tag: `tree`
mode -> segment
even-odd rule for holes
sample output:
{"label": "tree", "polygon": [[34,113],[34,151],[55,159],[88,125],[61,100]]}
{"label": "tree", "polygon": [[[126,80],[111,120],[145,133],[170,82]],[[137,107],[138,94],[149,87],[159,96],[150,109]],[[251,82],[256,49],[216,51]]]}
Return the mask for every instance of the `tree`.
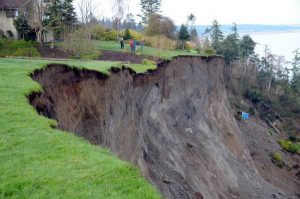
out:
{"label": "tree", "polygon": [[160,10],[161,4],[161,0],[140,0],[140,3],[142,15],[142,21],[145,25],[147,23],[148,19],[151,15],[159,12]]}
{"label": "tree", "polygon": [[209,33],[212,44],[213,49],[218,53],[219,53],[222,40],[223,40],[223,32],[222,32],[219,24],[217,20],[214,20],[211,27],[206,30],[206,33]]}
{"label": "tree", "polygon": [[190,37],[187,26],[186,26],[183,24],[182,24],[179,31],[178,35],[178,39],[180,42],[183,50],[185,48],[186,42],[186,41],[190,40]]}
{"label": "tree", "polygon": [[62,12],[63,22],[64,22],[66,26],[72,26],[77,20],[77,19],[74,6],[73,5],[73,0],[63,0],[62,5]]}
{"label": "tree", "polygon": [[170,39],[174,39],[174,34],[176,30],[176,27],[174,23],[170,18],[162,16],[163,15],[157,14],[153,14],[149,16],[148,24],[145,30],[145,35],[150,36],[164,36]]}
{"label": "tree", "polygon": [[48,5],[48,9],[45,13],[46,18],[44,22],[47,28],[51,29],[53,33],[51,49],[52,48],[53,50],[54,46],[54,42],[60,35],[65,27],[70,26],[76,21],[76,17],[73,5],[72,4],[72,0],[51,0]]}
{"label": "tree", "polygon": [[272,85],[273,80],[274,76],[275,66],[275,55],[271,53],[270,49],[266,44],[264,51],[264,57],[262,57],[262,70],[265,74],[265,76],[267,84],[266,90],[269,92]]}
{"label": "tree", "polygon": [[26,18],[22,15],[18,17],[13,21],[15,22],[13,22],[16,29],[21,36],[23,40],[24,39],[27,40],[28,38],[28,34],[31,30],[31,29]]}
{"label": "tree", "polygon": [[292,53],[294,53],[294,57],[292,63],[291,63],[293,67],[292,69],[293,77],[299,76],[300,74],[300,50],[298,49],[297,49]]}
{"label": "tree", "polygon": [[198,37],[198,33],[195,27],[196,16],[192,13],[189,16],[188,14],[187,21],[187,25],[189,28],[189,33],[192,41],[197,42],[195,43],[199,43]]}
{"label": "tree", "polygon": [[125,28],[136,30],[137,27],[136,22],[134,18],[134,15],[131,13],[130,13],[126,15],[126,20],[125,18],[123,25],[124,23]]}
{"label": "tree", "polygon": [[291,83],[292,85],[293,90],[299,94],[300,94],[300,50],[298,49],[297,49],[293,52],[294,54],[294,58],[292,62],[292,67],[293,65],[292,72],[293,78]]}
{"label": "tree", "polygon": [[115,16],[117,24],[118,38],[119,36],[120,28],[120,24],[122,19],[124,16],[124,14],[127,8],[126,0],[114,0],[114,8]]}
{"label": "tree", "polygon": [[255,51],[254,52],[256,44],[253,40],[249,35],[244,35],[242,38],[241,42],[240,43],[240,53],[241,57],[245,59],[245,58],[249,58],[249,56],[254,55]]}
{"label": "tree", "polygon": [[95,18],[94,15],[96,7],[93,0],[81,0],[78,4],[79,11],[79,15],[80,21],[82,25],[83,30],[85,39],[90,40],[91,40],[91,36],[92,26]]}
{"label": "tree", "polygon": [[31,3],[31,11],[32,11],[30,19],[28,22],[31,27],[33,28],[36,33],[37,40],[42,46],[44,42],[44,36],[47,30],[46,29],[45,24],[44,26],[45,11],[47,7],[47,5],[46,1],[42,0],[32,0]]}
{"label": "tree", "polygon": [[126,29],[124,33],[123,39],[126,40],[132,39],[132,37],[130,33],[130,30],[128,29]]}
{"label": "tree", "polygon": [[229,64],[239,58],[240,51],[239,46],[240,39],[239,35],[237,31],[237,26],[234,22],[232,29],[232,33],[229,34],[219,45],[218,50],[217,52],[222,55],[223,55],[226,63]]}

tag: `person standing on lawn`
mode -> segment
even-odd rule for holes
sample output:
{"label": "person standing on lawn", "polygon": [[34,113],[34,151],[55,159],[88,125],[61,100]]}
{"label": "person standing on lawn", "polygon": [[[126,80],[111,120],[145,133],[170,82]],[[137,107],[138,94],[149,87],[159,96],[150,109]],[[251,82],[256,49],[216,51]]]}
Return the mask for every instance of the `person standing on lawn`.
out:
{"label": "person standing on lawn", "polygon": [[124,49],[124,42],[123,37],[120,41],[121,50],[122,49]]}
{"label": "person standing on lawn", "polygon": [[131,52],[132,54],[134,51],[134,41],[132,39],[129,41]]}

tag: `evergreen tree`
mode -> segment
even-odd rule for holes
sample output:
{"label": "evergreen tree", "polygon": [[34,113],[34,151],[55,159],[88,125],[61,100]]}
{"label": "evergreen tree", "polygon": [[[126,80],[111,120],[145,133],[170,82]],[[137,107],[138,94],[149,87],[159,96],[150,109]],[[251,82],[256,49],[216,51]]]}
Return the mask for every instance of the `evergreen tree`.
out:
{"label": "evergreen tree", "polygon": [[27,40],[28,38],[28,34],[30,33],[31,29],[29,25],[27,20],[26,19],[22,14],[21,16],[20,16],[16,19],[15,19],[13,23],[16,29],[21,36],[23,40],[24,39]]}
{"label": "evergreen tree", "polygon": [[232,33],[227,36],[221,43],[219,47],[218,48],[217,53],[223,55],[226,63],[229,64],[239,58],[240,52],[239,45],[240,39],[239,35],[237,31],[237,26],[234,22],[234,24],[231,30],[232,30]]}
{"label": "evergreen tree", "polygon": [[126,40],[132,39],[132,37],[130,33],[130,30],[127,28],[124,33],[124,35],[123,39]]}
{"label": "evergreen tree", "polygon": [[206,29],[206,33],[209,33],[212,44],[213,49],[218,53],[219,53],[221,45],[221,43],[223,40],[223,32],[221,31],[220,26],[217,20],[214,20],[211,27],[208,29]]}
{"label": "evergreen tree", "polygon": [[297,49],[293,52],[294,54],[294,58],[292,62],[293,69],[292,67],[292,69],[293,77],[300,76],[300,50],[298,49]]}
{"label": "evergreen tree", "polygon": [[294,58],[292,62],[292,66],[293,66],[292,70],[293,76],[292,82],[291,82],[293,90],[299,94],[300,96],[300,53],[299,49],[298,49],[294,51]]}
{"label": "evergreen tree", "polygon": [[254,52],[256,44],[253,40],[249,35],[244,35],[242,38],[241,42],[240,43],[240,54],[242,58],[248,58],[252,55],[254,55],[255,51]]}
{"label": "evergreen tree", "polygon": [[45,11],[46,18],[44,21],[45,26],[53,31],[53,35],[51,48],[54,48],[54,40],[58,38],[65,27],[71,26],[76,21],[76,17],[73,5],[72,4],[73,0],[50,0],[48,4],[48,8],[46,12]]}
{"label": "evergreen tree", "polygon": [[142,21],[144,24],[148,22],[147,21],[150,15],[153,14],[158,13],[160,10],[161,4],[161,0],[140,0],[141,11],[143,15],[140,17],[142,17]]}
{"label": "evergreen tree", "polygon": [[63,10],[62,15],[63,21],[65,24],[65,25],[69,26],[73,25],[76,21],[77,20],[76,18],[75,9],[73,5],[73,0],[64,0],[62,4],[62,8]]}
{"label": "evergreen tree", "polygon": [[193,40],[195,42],[199,41],[198,40],[198,33],[195,27],[196,16],[192,13],[189,16],[188,14],[187,21],[187,25],[189,28],[189,33],[192,41]]}
{"label": "evergreen tree", "polygon": [[186,41],[190,40],[190,34],[189,34],[187,26],[186,26],[183,24],[182,24],[179,31],[178,36],[179,41],[181,42],[182,48],[183,50],[185,46],[186,45]]}

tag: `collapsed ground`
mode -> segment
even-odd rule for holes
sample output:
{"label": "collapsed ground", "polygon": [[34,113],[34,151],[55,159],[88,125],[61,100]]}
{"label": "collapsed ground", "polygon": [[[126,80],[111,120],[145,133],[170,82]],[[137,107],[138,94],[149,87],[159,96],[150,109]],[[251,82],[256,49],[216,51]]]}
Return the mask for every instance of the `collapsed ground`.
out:
{"label": "collapsed ground", "polygon": [[[29,74],[36,69],[42,68],[50,62],[46,60],[10,59],[0,59],[0,155],[0,198],[55,198],[59,197],[70,198],[127,198],[131,199],[142,198],[161,198],[160,194],[142,177],[137,169],[129,164],[119,160],[109,152],[97,146],[93,146],[86,141],[70,134],[51,128],[56,125],[55,121],[39,116],[36,111],[29,104],[26,96],[32,92],[41,90],[41,86],[30,78]],[[55,61],[56,63],[72,65],[82,69],[82,66],[91,70],[96,70],[107,74],[107,70],[113,66],[119,66],[120,62],[82,61],[71,60],[69,61]],[[129,65],[134,69],[143,72],[146,68],[142,66]]]}
{"label": "collapsed ground", "polygon": [[[297,168],[290,173],[275,167],[267,155],[276,143],[269,137],[263,136],[267,127],[257,121],[252,120],[247,123],[236,122],[230,109],[224,85],[222,62],[220,58],[179,57],[168,63],[163,63],[156,71],[151,71],[146,75],[139,75],[130,70],[125,70],[114,69],[109,77],[93,71],[82,71],[55,64],[33,74],[33,78],[44,86],[44,92],[35,94],[30,97],[31,102],[41,114],[57,120],[59,128],[76,133],[94,143],[107,147],[120,157],[138,166],[143,174],[168,198],[288,198],[298,197],[299,186],[295,175]],[[258,148],[257,144],[265,147]]]}

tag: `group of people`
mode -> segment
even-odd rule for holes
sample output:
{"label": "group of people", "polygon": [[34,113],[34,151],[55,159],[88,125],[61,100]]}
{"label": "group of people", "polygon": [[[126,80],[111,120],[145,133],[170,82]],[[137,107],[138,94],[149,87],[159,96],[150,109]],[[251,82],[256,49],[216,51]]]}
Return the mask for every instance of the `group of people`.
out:
{"label": "group of people", "polygon": [[[131,53],[133,53],[138,49],[136,48],[140,47],[140,50],[143,51],[144,43],[143,39],[142,41],[140,41],[132,39],[129,40],[129,44],[131,51]],[[121,49],[124,49],[125,45],[125,43],[123,39],[120,40]]]}

